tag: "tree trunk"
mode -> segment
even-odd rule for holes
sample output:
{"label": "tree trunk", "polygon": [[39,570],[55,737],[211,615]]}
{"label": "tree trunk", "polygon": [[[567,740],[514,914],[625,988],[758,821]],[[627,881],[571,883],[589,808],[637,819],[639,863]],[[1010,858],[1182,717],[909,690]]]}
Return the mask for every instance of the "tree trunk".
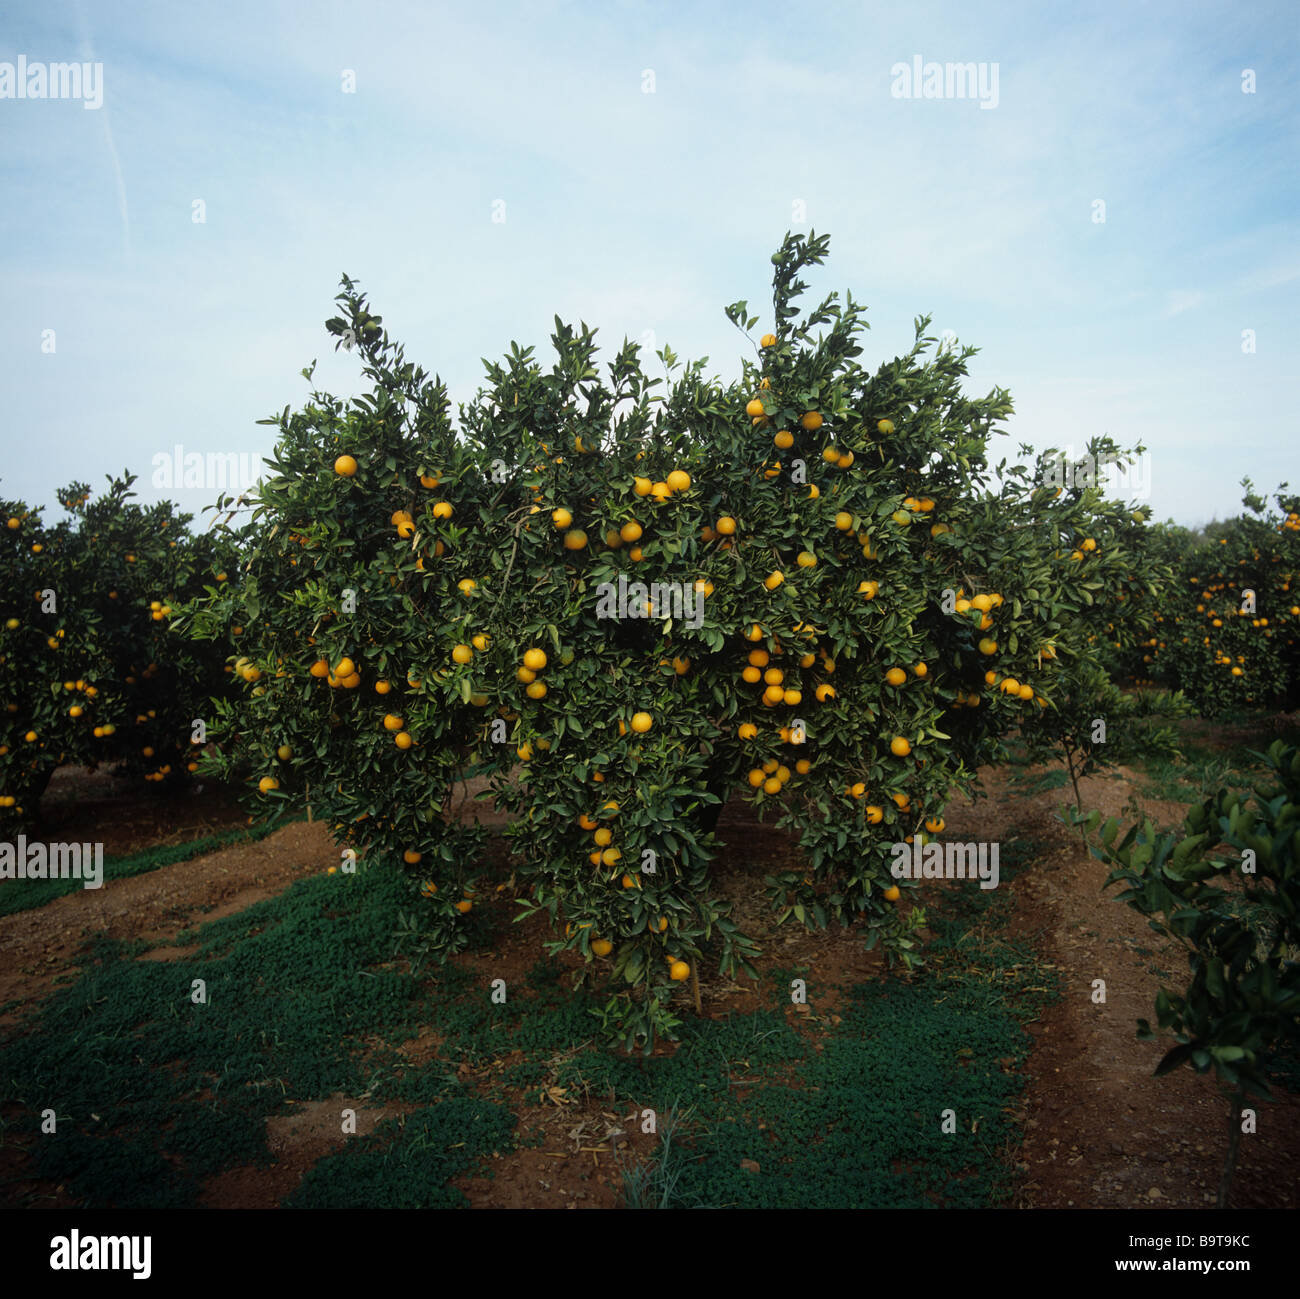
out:
{"label": "tree trunk", "polygon": [[41,800],[56,769],[52,764],[38,770],[24,795],[24,816],[33,827],[44,820],[41,804]]}
{"label": "tree trunk", "polygon": [[1217,1205],[1219,1209],[1227,1209],[1231,1185],[1237,1161],[1241,1132],[1242,1093],[1236,1093],[1229,1098],[1229,1143],[1218,1189]]}

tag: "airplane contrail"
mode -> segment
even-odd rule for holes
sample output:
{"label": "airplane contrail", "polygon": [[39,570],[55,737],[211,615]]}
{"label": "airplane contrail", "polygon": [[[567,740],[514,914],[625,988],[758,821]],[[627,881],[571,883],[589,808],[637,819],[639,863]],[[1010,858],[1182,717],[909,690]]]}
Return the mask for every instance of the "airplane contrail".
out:
{"label": "airplane contrail", "polygon": [[[115,176],[119,214],[122,223],[124,248],[128,262],[132,260],[128,206],[124,178],[112,134],[109,109],[106,102],[99,111]],[[80,0],[76,0],[74,7],[81,36],[82,59],[92,63],[96,61],[84,10]]]}

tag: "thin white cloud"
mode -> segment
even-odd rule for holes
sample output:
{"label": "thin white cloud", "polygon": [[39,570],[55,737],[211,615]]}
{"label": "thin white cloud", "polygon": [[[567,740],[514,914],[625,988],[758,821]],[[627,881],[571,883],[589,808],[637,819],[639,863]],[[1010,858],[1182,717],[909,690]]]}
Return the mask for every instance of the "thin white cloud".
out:
{"label": "thin white cloud", "polygon": [[1204,300],[1205,294],[1197,289],[1192,291],[1174,291],[1169,294],[1164,317],[1169,318],[1199,307]]}
{"label": "thin white cloud", "polygon": [[1300,278],[1300,264],[1289,260],[1262,267],[1249,273],[1240,280],[1239,287],[1248,291],[1261,291],[1283,286]]}

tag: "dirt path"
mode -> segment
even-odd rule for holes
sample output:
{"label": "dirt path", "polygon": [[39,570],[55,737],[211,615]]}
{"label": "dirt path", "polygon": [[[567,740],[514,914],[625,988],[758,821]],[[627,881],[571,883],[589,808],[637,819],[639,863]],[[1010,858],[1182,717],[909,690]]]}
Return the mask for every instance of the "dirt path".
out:
{"label": "dirt path", "polygon": [[[1040,858],[1013,882],[1019,931],[1037,939],[1063,977],[1065,994],[1031,1029],[1036,1043],[1027,1068],[1032,1076],[1024,1111],[1024,1202],[1028,1207],[1203,1208],[1214,1204],[1227,1137],[1227,1109],[1212,1081],[1183,1068],[1160,1079],[1151,1074],[1172,1040],[1145,1044],[1134,1037],[1138,1017],[1154,1021],[1153,1001],[1164,974],[1167,986],[1176,987],[1187,975],[1182,949],[1168,947],[1139,914],[1114,899],[1115,890],[1101,891],[1108,869],[1082,847],[1077,836],[1057,816],[1065,791],[1025,796],[1008,788],[1007,772],[984,772],[988,801],[951,807],[948,834],[963,840],[1005,838],[1009,832],[1031,837],[1043,847]],[[1256,1135],[1243,1137],[1231,1203],[1232,1207],[1300,1207],[1300,1098],[1282,1096],[1277,1104],[1259,1104]],[[1082,783],[1084,805],[1118,817],[1140,777],[1122,767],[1112,776],[1093,777]],[[1163,825],[1182,821],[1182,805],[1143,800],[1144,810]],[[1094,980],[1105,981],[1105,1004],[1094,1001]]]}
{"label": "dirt path", "polygon": [[[333,857],[333,847],[322,824],[296,822],[257,842],[237,844],[187,862],[119,880],[107,880],[100,889],[78,889],[41,907],[0,917],[0,1006],[19,999],[24,1006],[49,994],[59,976],[67,976],[75,957],[96,934],[122,940],[149,939],[160,946],[194,924],[233,913],[279,893],[297,879],[321,870]],[[21,1008],[0,1017],[0,1028],[5,1027],[22,1013]],[[174,959],[184,949],[170,948],[157,955]],[[11,881],[6,887],[22,888],[22,881]]]}

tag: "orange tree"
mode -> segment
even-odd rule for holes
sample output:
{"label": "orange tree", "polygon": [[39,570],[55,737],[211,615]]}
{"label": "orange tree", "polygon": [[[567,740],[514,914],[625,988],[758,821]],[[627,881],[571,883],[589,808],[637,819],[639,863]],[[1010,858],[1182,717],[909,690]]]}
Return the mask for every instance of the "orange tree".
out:
{"label": "orange tree", "polygon": [[1158,630],[1145,645],[1151,671],[1157,679],[1183,689],[1205,716],[1216,717],[1230,710],[1269,707],[1294,708],[1300,701],[1300,498],[1280,486],[1272,510],[1245,480],[1244,514],[1223,524],[1211,525],[1200,545],[1183,532],[1170,605],[1157,616]]}
{"label": "orange tree", "polygon": [[131,501],[133,476],[125,475],[92,502],[88,485],[76,482],[56,494],[69,517],[51,527],[20,501],[0,501],[0,566],[3,576],[0,593],[0,824],[16,829],[36,816],[41,794],[57,766],[113,763],[124,772],[160,782],[181,779],[194,766],[199,746],[193,742],[192,721],[210,714],[209,694],[224,687],[221,655],[168,632],[173,608],[203,591],[203,582],[232,581],[235,556],[228,536],[190,535],[189,516],[177,514],[169,501],[145,508]]}
{"label": "orange tree", "polygon": [[[1153,547],[1146,509],[1106,498],[1102,480],[1096,475],[1071,482],[1068,487],[1094,515],[1089,534],[1072,545],[1067,562],[1083,568],[1100,552],[1111,559],[1095,614],[1086,620],[1086,653],[1063,658],[1046,708],[1032,711],[1019,732],[1032,759],[1056,758],[1062,761],[1073,787],[1076,805],[1081,807],[1079,780],[1105,766],[1156,753],[1176,753],[1176,731],[1166,723],[1194,711],[1180,692],[1125,690],[1117,683],[1126,676],[1140,680],[1142,652],[1159,630],[1160,613],[1174,582],[1172,568]],[[1082,463],[1126,465],[1132,456],[1119,450],[1108,437],[1091,440]],[[1049,450],[1039,460],[1039,478],[1050,483],[1061,476],[1051,471],[1058,453]]]}
{"label": "orange tree", "polygon": [[[801,317],[802,270],[825,259],[826,238],[791,236],[774,256],[774,320],[730,386],[662,350],[663,378],[647,376],[636,345],[625,343],[601,375],[592,329],[556,323],[550,369],[515,344],[453,427],[445,387],[408,362],[347,276],[328,330],[359,353],[373,390],[348,402],[315,390],[302,410],[269,421],[281,429],[241,583],[185,611],[194,636],[223,638],[235,624],[260,681],[216,714],[220,771],[248,762],[262,801],[311,802],[351,849],[406,868],[436,949],[456,951],[477,898],[482,832],[448,815],[453,782],[479,775],[512,818],[506,832],[525,886],[521,915],[546,911],[555,929],[551,949],[606,963],[616,989],[603,1015],[630,1046],[674,1029],[670,994],[708,949],[724,972],[750,968],[754,947],[709,888],[718,805],[737,792],[799,835],[808,868],[767,880],[773,903],[807,925],[858,922],[868,942],[909,963],[924,912],[888,873],[890,842],[943,831],[943,803],[1031,709],[1048,707],[1058,658],[1083,655],[1125,561],[1107,546],[1071,553],[1095,532],[1093,499],[1044,489],[1025,465],[990,464],[986,444],[1012,404],[1003,390],[970,400],[960,390],[971,349],[933,351],[920,317],[911,350],[871,373],[859,365],[862,308],[835,294]],[[726,314],[746,336],[757,324],[741,301]]]}

